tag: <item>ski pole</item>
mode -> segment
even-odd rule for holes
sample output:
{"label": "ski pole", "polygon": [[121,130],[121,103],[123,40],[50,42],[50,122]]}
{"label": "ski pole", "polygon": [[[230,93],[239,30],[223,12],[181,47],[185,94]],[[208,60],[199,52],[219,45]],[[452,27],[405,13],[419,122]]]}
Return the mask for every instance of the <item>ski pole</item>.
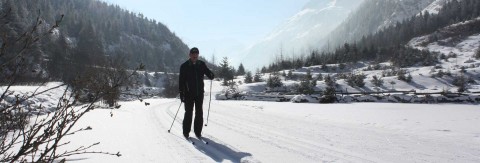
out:
{"label": "ski pole", "polygon": [[205,126],[208,126],[208,122],[210,109],[211,101],[212,87],[213,80],[211,80],[210,89],[210,96],[209,105],[207,117],[207,124],[206,122]]}
{"label": "ski pole", "polygon": [[168,131],[170,134],[170,131],[174,123],[178,113],[180,109],[181,105],[183,102],[181,101],[180,105],[176,113],[173,121],[169,130]]}

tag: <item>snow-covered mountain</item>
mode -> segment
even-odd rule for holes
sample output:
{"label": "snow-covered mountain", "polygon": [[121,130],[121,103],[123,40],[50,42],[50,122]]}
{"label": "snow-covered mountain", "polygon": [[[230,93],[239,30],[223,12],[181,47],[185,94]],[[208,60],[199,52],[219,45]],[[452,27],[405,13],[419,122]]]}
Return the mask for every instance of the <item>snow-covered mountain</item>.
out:
{"label": "snow-covered mountain", "polygon": [[446,0],[365,0],[352,14],[327,37],[330,43],[330,47],[336,47],[346,42],[352,42],[361,39],[363,36],[368,35],[395,24],[413,16],[427,11],[436,14],[441,7],[445,4]]}
{"label": "snow-covered mountain", "polygon": [[388,3],[386,4],[391,4],[393,6],[385,6],[392,9],[391,10],[392,14],[386,15],[385,19],[383,22],[377,29],[379,30],[389,26],[393,25],[398,22],[400,22],[417,14],[423,11],[428,7],[430,7],[435,8],[434,5],[430,6],[430,3],[431,4],[437,1],[438,0],[390,0],[394,3]]}
{"label": "snow-covered mountain", "polygon": [[324,42],[324,38],[342,22],[346,18],[347,18],[351,11],[357,7],[363,0],[312,0],[307,3],[303,9],[288,19],[274,30],[262,40],[252,46],[243,54],[240,57],[241,62],[248,68],[253,68],[265,65],[274,60],[276,56],[280,56],[280,53],[290,56],[294,53],[302,52],[308,50],[319,48]]}
{"label": "snow-covered mountain", "polygon": [[444,6],[447,1],[448,0],[436,0],[433,2],[423,10],[422,9],[422,13],[429,12],[431,14],[438,14],[439,10]]}

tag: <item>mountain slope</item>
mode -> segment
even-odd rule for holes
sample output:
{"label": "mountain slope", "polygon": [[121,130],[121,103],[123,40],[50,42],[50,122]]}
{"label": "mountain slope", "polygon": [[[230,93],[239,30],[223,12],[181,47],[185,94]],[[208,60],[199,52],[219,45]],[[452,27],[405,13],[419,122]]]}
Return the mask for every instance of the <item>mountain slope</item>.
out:
{"label": "mountain slope", "polygon": [[312,0],[299,12],[287,20],[265,38],[248,49],[246,53],[241,56],[240,59],[245,66],[249,68],[259,67],[259,66],[264,65],[278,57],[280,57],[280,53],[291,55],[300,51],[315,49],[324,43],[324,38],[344,20],[353,9],[363,1],[356,0]]}
{"label": "mountain slope", "polygon": [[0,27],[0,31],[7,34],[9,40],[14,40],[33,26],[37,17],[43,22],[39,28],[39,33],[48,29],[63,15],[64,16],[59,28],[32,48],[33,54],[39,54],[29,61],[35,66],[38,72],[42,71],[44,75],[54,79],[65,78],[63,73],[80,74],[85,67],[102,66],[111,61],[129,67],[133,67],[143,63],[148,70],[165,71],[176,71],[180,63],[184,61],[188,53],[188,47],[173,33],[163,24],[139,14],[96,0],[40,0],[36,1],[24,0],[7,0],[2,2],[1,9],[5,13],[11,8],[11,12],[5,17],[10,23],[4,26]]}
{"label": "mountain slope", "polygon": [[[420,13],[425,10],[438,7],[442,3],[438,0],[403,0],[399,1],[395,0],[365,0],[350,17],[337,28],[326,38],[330,41],[330,49],[340,46],[346,42],[353,42],[359,40],[364,36],[372,34],[380,30],[395,24]],[[325,46],[324,49],[329,48]]]}

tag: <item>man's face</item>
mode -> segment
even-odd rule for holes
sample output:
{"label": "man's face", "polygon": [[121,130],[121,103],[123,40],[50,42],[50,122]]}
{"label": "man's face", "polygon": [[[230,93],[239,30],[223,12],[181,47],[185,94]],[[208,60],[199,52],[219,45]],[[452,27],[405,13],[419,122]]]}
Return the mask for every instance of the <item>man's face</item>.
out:
{"label": "man's face", "polygon": [[198,60],[199,54],[200,53],[190,53],[189,56],[190,56],[190,60],[193,62],[196,62]]}

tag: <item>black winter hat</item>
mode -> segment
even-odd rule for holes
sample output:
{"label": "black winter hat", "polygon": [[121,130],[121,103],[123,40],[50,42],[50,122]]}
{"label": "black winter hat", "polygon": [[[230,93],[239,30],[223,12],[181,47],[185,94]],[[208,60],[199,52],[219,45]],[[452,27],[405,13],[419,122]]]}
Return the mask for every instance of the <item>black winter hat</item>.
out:
{"label": "black winter hat", "polygon": [[192,54],[195,53],[199,53],[199,52],[198,48],[194,47],[190,50],[191,55]]}

